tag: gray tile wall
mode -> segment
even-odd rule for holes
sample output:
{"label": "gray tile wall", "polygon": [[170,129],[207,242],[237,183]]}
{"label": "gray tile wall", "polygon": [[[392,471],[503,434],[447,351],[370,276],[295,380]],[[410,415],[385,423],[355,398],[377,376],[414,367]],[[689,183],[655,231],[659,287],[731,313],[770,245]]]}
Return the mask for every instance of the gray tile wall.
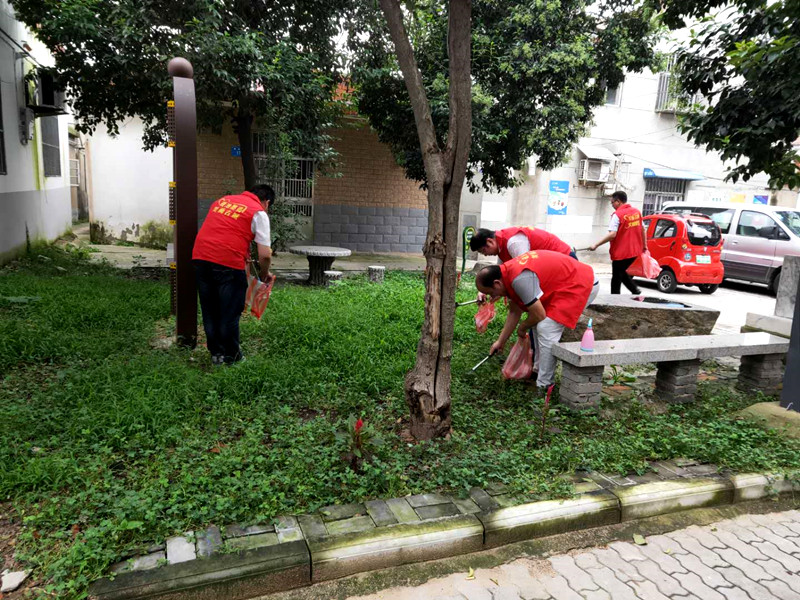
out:
{"label": "gray tile wall", "polygon": [[425,240],[427,225],[427,210],[404,208],[337,205],[314,205],[314,243],[320,245],[333,245],[347,248],[357,252],[396,252],[421,254]]}

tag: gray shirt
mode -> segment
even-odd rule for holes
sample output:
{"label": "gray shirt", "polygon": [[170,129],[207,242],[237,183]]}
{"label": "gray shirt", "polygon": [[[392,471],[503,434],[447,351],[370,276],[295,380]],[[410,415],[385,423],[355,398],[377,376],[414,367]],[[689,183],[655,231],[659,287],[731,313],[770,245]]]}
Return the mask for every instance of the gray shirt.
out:
{"label": "gray shirt", "polygon": [[544,294],[540,287],[538,276],[532,271],[526,270],[521,273],[513,280],[512,285],[515,292],[525,306],[529,306],[537,301]]}

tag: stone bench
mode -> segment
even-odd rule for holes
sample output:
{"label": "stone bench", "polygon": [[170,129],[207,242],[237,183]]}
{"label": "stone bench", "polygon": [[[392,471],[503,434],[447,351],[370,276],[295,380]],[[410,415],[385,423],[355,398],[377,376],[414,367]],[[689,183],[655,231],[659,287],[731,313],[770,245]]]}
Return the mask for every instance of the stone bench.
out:
{"label": "stone bench", "polygon": [[700,363],[704,360],[722,357],[742,356],[737,388],[746,391],[761,391],[767,395],[777,395],[783,376],[783,361],[789,347],[789,340],[763,332],[737,334],[628,339],[596,341],[593,353],[580,351],[580,342],[559,343],[553,346],[553,354],[563,362],[560,396],[561,402],[570,407],[580,409],[597,407],[601,399],[603,370],[605,366],[650,363],[657,363],[656,393],[663,400],[674,403],[690,402],[694,400]]}

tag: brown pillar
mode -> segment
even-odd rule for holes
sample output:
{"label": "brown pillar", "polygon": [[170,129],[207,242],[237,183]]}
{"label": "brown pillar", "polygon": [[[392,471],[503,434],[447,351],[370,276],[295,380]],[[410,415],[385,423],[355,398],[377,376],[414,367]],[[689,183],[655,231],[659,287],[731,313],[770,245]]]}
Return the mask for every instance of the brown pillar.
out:
{"label": "brown pillar", "polygon": [[193,246],[198,227],[197,202],[197,172],[196,107],[192,65],[186,59],[177,57],[169,61],[168,72],[173,79],[174,101],[174,126],[169,128],[174,131],[173,158],[173,167],[175,186],[175,236],[174,247],[176,267],[176,326],[177,342],[179,346],[195,347],[197,340],[197,298],[196,285],[191,260]]}

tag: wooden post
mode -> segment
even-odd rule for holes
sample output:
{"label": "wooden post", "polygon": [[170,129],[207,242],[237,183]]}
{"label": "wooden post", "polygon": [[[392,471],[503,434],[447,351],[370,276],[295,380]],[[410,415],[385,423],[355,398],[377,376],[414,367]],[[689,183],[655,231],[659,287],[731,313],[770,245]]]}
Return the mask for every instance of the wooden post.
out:
{"label": "wooden post", "polygon": [[169,144],[173,147],[174,212],[175,228],[176,328],[177,343],[181,346],[194,347],[197,342],[197,295],[195,278],[191,261],[194,242],[198,230],[197,199],[197,151],[196,128],[196,105],[192,66],[187,59],[176,57],[168,62],[168,73],[173,78],[174,109],[170,131],[175,133]]}

